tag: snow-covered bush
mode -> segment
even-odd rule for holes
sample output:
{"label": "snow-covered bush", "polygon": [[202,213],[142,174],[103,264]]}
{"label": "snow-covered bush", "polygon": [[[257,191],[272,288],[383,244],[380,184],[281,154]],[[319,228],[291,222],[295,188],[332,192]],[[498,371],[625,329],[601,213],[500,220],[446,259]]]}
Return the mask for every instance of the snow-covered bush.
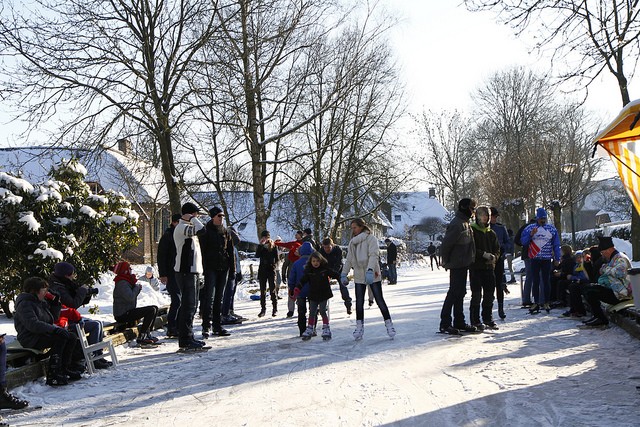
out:
{"label": "snow-covered bush", "polygon": [[138,215],[131,208],[131,204],[123,195],[110,191],[98,196],[92,195],[85,181],[86,170],[76,159],[62,161],[49,173],[51,180],[35,185],[24,179],[0,172],[0,238],[3,250],[3,261],[0,265],[0,293],[6,298],[11,298],[20,291],[24,278],[37,275],[47,278],[56,263],[63,260],[75,265],[79,282],[90,284],[119,259],[124,251],[135,246],[139,239],[137,231]]}

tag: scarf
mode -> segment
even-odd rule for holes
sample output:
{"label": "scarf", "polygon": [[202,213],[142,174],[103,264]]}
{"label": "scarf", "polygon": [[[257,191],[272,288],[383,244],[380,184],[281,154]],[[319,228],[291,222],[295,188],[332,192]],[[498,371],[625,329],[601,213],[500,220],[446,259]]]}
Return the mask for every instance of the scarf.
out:
{"label": "scarf", "polygon": [[131,273],[131,268],[129,263],[125,261],[121,261],[115,266],[113,270],[116,275],[113,281],[116,283],[122,280],[126,281],[133,285],[136,284],[137,280],[136,276]]}

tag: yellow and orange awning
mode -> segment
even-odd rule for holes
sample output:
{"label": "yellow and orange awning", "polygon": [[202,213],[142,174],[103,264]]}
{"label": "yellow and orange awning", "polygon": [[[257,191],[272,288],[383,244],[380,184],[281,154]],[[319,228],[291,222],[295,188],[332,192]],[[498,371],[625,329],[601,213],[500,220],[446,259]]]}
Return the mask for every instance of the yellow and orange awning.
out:
{"label": "yellow and orange awning", "polygon": [[623,184],[634,205],[636,211],[640,213],[640,99],[626,105],[615,120],[596,136],[595,143],[601,147],[608,153],[616,168]]}

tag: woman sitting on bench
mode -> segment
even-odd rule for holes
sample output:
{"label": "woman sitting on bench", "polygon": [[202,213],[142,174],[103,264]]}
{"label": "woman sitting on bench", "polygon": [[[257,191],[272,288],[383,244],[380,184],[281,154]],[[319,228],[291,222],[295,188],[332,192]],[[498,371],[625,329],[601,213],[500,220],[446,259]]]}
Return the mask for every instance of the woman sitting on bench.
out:
{"label": "woman sitting on bench", "polygon": [[58,317],[60,306],[59,298],[48,292],[48,282],[40,277],[32,277],[25,280],[22,293],[16,297],[14,319],[14,323],[17,334],[17,339],[23,347],[42,350],[50,347],[48,370],[46,384],[51,386],[68,385],[68,379],[76,380],[82,377],[80,372],[69,369],[74,348],[78,341],[77,337],[65,329],[57,326],[53,323]]}
{"label": "woman sitting on bench", "polygon": [[139,329],[139,335],[136,342],[140,345],[154,345],[158,340],[150,335],[151,327],[155,321],[158,309],[156,306],[148,306],[137,308],[137,297],[141,291],[142,285],[138,283],[135,275],[131,273],[131,268],[129,263],[125,261],[121,261],[114,267],[115,279],[114,277],[115,286],[113,294],[113,316],[117,322],[126,323],[136,321],[143,317],[143,322]]}

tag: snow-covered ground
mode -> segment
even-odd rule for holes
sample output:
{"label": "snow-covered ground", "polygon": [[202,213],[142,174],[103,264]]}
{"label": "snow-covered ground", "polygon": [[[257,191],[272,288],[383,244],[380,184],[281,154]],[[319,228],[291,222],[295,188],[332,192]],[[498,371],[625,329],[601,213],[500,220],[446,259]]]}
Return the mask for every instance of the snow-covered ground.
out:
{"label": "snow-covered ground", "polygon": [[[236,311],[251,319],[243,324],[229,327],[232,336],[207,340],[214,348],[205,354],[176,355],[177,342],[170,341],[152,351],[122,346],[117,348],[120,365],[61,388],[47,387],[42,380],[18,388],[13,391],[44,409],[5,417],[13,425],[105,426],[125,424],[131,426],[184,425],[249,426],[380,426],[630,426],[639,425],[640,342],[615,326],[606,330],[578,330],[576,321],[558,318],[561,310],[531,316],[520,308],[519,286],[511,285],[506,320],[500,323],[500,330],[458,338],[436,334],[442,302],[448,287],[448,273],[417,266],[399,268],[399,283],[383,289],[398,333],[394,340],[388,338],[377,306],[365,309],[365,336],[362,342],[353,342],[355,315],[347,316],[338,292],[331,302],[333,340],[324,343],[319,337],[302,343],[294,319],[285,319],[285,299],[280,300],[279,317],[258,319],[259,303],[248,298],[248,289],[243,288],[236,302]],[[98,300],[104,320],[110,318],[109,281],[104,281]],[[2,316],[0,330],[14,336],[12,324]],[[142,303],[165,298],[145,289]]]}

